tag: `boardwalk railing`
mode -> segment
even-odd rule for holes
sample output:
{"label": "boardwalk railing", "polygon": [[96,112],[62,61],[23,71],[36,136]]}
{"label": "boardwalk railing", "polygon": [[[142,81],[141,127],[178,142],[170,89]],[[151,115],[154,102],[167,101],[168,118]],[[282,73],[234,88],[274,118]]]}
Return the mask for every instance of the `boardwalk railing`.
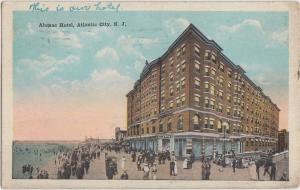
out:
{"label": "boardwalk railing", "polygon": [[272,156],[272,160],[273,162],[277,162],[287,158],[289,157],[289,151],[287,150],[279,153],[277,153]]}

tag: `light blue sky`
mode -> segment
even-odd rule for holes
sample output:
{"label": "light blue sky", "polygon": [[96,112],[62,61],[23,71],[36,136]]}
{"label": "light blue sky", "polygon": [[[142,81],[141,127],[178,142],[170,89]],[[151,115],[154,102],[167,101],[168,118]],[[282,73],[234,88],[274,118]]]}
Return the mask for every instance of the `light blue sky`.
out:
{"label": "light blue sky", "polygon": [[[223,51],[234,63],[242,66],[250,78],[254,80],[273,101],[286,109],[288,85],[288,12],[282,12],[158,12],[120,12],[49,12],[45,13],[31,12],[14,12],[14,36],[13,57],[14,79],[13,84],[16,96],[31,97],[33,93],[39,93],[46,87],[51,90],[63,89],[67,93],[74,90],[80,91],[80,83],[86,83],[94,79],[95,74],[110,71],[123,77],[127,77],[130,85],[138,78],[146,59],[151,61],[162,55],[170,45],[191,22],[206,36],[214,40],[224,49]],[[126,27],[107,28],[103,27],[85,28],[38,28],[39,22],[50,23],[106,22],[115,22],[113,21],[126,22]],[[125,94],[120,94],[120,98],[124,98]]]}
{"label": "light blue sky", "polygon": [[[260,69],[256,70],[251,67],[266,67],[274,72],[286,73],[280,84],[287,85],[288,74],[288,48],[287,41],[288,13],[240,12],[128,12],[78,12],[74,13],[64,12],[60,13],[52,12],[44,13],[16,12],[14,16],[14,66],[24,70],[27,77],[20,75],[15,75],[15,84],[17,88],[20,83],[26,83],[30,81],[32,88],[42,82],[51,82],[56,76],[67,80],[84,79],[95,69],[111,68],[136,80],[144,62],[143,58],[151,60],[160,56],[184,29],[188,23],[192,23],[209,38],[213,39],[224,49],[224,53],[235,63],[243,66],[250,77],[257,75]],[[80,56],[80,61],[76,64],[70,65],[66,64],[57,72],[53,72],[40,80],[35,80],[33,70],[24,67],[19,63],[24,59],[38,59],[41,54],[46,54],[59,60],[71,55]],[[69,32],[70,34],[57,35],[52,31],[61,29],[53,29],[49,32],[40,32],[38,26],[40,22],[50,23],[69,22],[82,22],[104,22],[123,21],[127,23],[127,27],[112,28],[107,30],[100,28],[63,28],[63,32]],[[113,48],[120,59],[108,61],[105,56],[101,59],[95,56],[99,50],[106,47]],[[133,48],[133,52],[126,52],[123,48]],[[120,44],[121,39],[129,44]]]}

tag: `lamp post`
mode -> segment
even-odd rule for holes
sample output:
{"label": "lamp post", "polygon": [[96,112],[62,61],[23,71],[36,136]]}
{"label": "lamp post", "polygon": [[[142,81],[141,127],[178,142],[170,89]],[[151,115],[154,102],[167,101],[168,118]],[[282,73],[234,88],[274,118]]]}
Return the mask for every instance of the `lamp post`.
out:
{"label": "lamp post", "polygon": [[225,122],[221,122],[222,127],[223,131],[223,167],[225,167],[226,166],[225,161],[225,143],[226,133],[227,123]]}

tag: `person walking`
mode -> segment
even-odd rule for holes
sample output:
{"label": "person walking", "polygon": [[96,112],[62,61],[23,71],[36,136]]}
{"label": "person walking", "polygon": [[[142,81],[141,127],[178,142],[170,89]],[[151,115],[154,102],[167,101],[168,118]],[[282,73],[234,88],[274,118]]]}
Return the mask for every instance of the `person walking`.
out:
{"label": "person walking", "polygon": [[174,176],[177,176],[177,171],[178,173],[177,166],[177,162],[175,158],[174,160]]}
{"label": "person walking", "polygon": [[188,159],[186,157],[183,162],[183,169],[188,169]]}
{"label": "person walking", "polygon": [[151,168],[152,179],[155,180],[157,179],[157,175],[156,177],[157,171],[157,166],[155,162],[154,164]]}
{"label": "person walking", "polygon": [[272,163],[271,167],[271,171],[270,180],[274,181],[275,179],[276,181],[276,164],[274,163]]}
{"label": "person walking", "polygon": [[125,170],[125,167],[126,159],[124,155],[121,160],[121,166],[122,170]]}
{"label": "person walking", "polygon": [[150,169],[149,170],[148,164],[144,164],[143,172],[144,170],[143,178],[144,180],[148,180],[149,179],[149,175]]}
{"label": "person walking", "polygon": [[114,173],[115,173],[113,165],[111,162],[109,162],[107,172],[107,177],[109,180],[113,179]]}
{"label": "person walking", "polygon": [[233,173],[234,172],[235,173],[236,166],[236,162],[237,162],[235,158],[234,158],[232,162]]}
{"label": "person walking", "polygon": [[259,181],[260,179],[260,173],[259,168],[260,170],[260,164],[258,160],[255,162],[257,177]]}
{"label": "person walking", "polygon": [[90,165],[90,161],[88,157],[85,159],[84,166],[85,170],[85,174],[88,174],[88,172]]}
{"label": "person walking", "polygon": [[126,170],[125,169],[121,176],[121,180],[128,180],[128,175]]}
{"label": "person walking", "polygon": [[174,175],[175,163],[172,159],[170,162],[170,176]]}

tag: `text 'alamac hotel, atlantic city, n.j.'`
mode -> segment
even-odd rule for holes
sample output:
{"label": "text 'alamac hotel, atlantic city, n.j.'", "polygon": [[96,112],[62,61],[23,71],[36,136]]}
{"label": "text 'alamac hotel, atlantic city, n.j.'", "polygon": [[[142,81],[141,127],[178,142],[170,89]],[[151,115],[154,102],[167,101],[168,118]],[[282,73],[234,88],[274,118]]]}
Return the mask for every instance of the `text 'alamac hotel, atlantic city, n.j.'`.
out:
{"label": "text 'alamac hotel, atlantic city, n.j.'", "polygon": [[140,79],[135,82],[134,87],[127,95],[127,140],[132,148],[158,151],[174,151],[176,156],[183,157],[192,152],[197,157],[204,155],[211,155],[216,151],[220,153],[233,150],[235,153],[258,150],[271,150],[276,148],[277,134],[279,123],[279,108],[263,92],[261,88],[256,85],[246,76],[245,72],[240,66],[236,65],[222,53],[222,49],[216,42],[205,37],[192,23],[175,41],[161,57],[146,64],[140,75]]}

